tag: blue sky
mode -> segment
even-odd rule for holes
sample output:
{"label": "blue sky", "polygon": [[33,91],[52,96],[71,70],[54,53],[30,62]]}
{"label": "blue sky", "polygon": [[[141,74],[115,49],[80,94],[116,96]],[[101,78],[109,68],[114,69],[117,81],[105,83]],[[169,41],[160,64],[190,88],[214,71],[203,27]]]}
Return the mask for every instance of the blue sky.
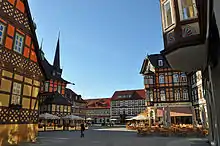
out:
{"label": "blue sky", "polygon": [[143,60],[147,54],[158,53],[163,47],[160,15],[159,0],[29,0],[32,14],[37,25],[37,33],[39,44],[43,37],[43,48],[46,57],[52,64],[55,51],[56,43],[59,30],[61,33],[60,37],[61,53],[61,65],[63,68],[63,78],[75,83],[75,86],[68,86],[85,98],[106,97],[111,97],[116,90],[133,89],[140,89],[144,87],[143,82],[143,78],[139,73]]}

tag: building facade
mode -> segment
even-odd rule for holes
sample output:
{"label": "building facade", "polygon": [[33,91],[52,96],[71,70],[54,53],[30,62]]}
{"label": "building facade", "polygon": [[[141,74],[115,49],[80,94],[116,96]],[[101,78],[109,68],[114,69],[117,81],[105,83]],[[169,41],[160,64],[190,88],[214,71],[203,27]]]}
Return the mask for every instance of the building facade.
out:
{"label": "building facade", "polygon": [[[154,120],[165,120],[172,123],[192,123],[192,104],[190,99],[188,82],[187,79],[187,75],[183,72],[171,69],[169,65],[162,55],[158,54],[153,54],[147,56],[142,65],[140,73],[144,76],[144,83],[146,92],[147,104],[148,108],[151,112]],[[168,113],[168,110],[171,118],[167,119],[164,113]]]}
{"label": "building facade", "polygon": [[46,75],[48,79],[41,85],[41,90],[39,96],[39,114],[48,113],[62,117],[71,114],[71,110],[72,104],[64,95],[65,95],[65,91],[66,85],[70,83],[62,78],[62,70],[60,67],[60,50],[59,37],[58,39],[53,65],[50,64],[44,56],[44,54],[42,49],[42,47],[40,51],[41,53],[41,59],[43,67],[45,70]]}
{"label": "building facade", "polygon": [[40,89],[41,82],[43,82],[44,78],[44,72],[41,64],[39,52],[39,48],[37,39],[35,31],[36,29],[36,24],[33,22],[29,7],[27,0],[1,0],[0,3],[0,98],[0,145],[17,144],[23,141],[35,141],[37,135],[38,113],[38,101],[37,96]]}
{"label": "building facade", "polygon": [[72,108],[71,108],[73,116],[74,115],[79,116],[83,118],[86,118],[86,101],[82,99],[81,95],[76,94],[75,92],[68,88],[66,88],[65,92],[65,96],[72,104]]}
{"label": "building facade", "polygon": [[207,127],[208,123],[208,119],[207,110],[206,100],[204,95],[203,84],[202,72],[200,71],[195,71],[197,72],[193,72],[188,75],[189,77],[190,89],[192,102],[194,109],[196,119],[197,123],[201,124],[205,127]]}
{"label": "building facade", "polygon": [[88,99],[86,100],[87,104],[87,118],[90,118],[92,122],[92,123],[99,124],[109,123],[110,121],[110,100],[112,99],[108,98],[101,98],[97,99]]}
{"label": "building facade", "polygon": [[139,90],[129,90],[119,91],[115,91],[111,99],[111,107],[110,109],[111,119],[117,119],[117,122],[124,123],[125,123],[125,119],[131,118],[139,114],[146,109],[146,101],[145,90],[141,89]]}

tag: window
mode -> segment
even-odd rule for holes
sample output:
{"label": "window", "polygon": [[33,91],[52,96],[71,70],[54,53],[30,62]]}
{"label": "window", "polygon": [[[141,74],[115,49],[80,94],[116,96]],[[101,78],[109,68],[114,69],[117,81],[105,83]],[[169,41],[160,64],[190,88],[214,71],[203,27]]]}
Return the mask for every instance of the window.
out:
{"label": "window", "polygon": [[189,100],[188,94],[188,90],[186,89],[184,89],[183,92],[183,100]]}
{"label": "window", "polygon": [[60,93],[61,93],[61,85],[58,85],[57,91]]}
{"label": "window", "polygon": [[15,37],[14,50],[15,51],[21,54],[22,54],[23,50],[24,37],[21,35],[17,33],[16,33]]}
{"label": "window", "polygon": [[176,73],[174,74],[173,75],[173,82],[175,83],[179,82],[179,77],[177,73]]}
{"label": "window", "polygon": [[13,84],[13,88],[12,95],[11,104],[18,105],[20,105],[21,97],[21,84],[14,82]]}
{"label": "window", "polygon": [[159,83],[163,84],[164,82],[164,75],[159,75]]}
{"label": "window", "polygon": [[182,82],[187,82],[187,77],[185,73],[183,73],[182,72],[181,77]]}
{"label": "window", "polygon": [[165,28],[166,28],[173,24],[173,17],[172,12],[171,1],[170,0],[166,0],[168,1],[164,3],[163,6],[164,19],[165,23]]}
{"label": "window", "polygon": [[4,25],[0,23],[0,44],[3,44],[4,34],[5,30],[5,26]]}
{"label": "window", "polygon": [[197,17],[197,11],[196,4],[195,0],[180,0],[178,1],[179,5],[179,10],[180,16],[180,20],[185,20],[195,18]]}
{"label": "window", "polygon": [[149,92],[150,97],[150,101],[153,102],[153,91],[149,91],[150,93]]}
{"label": "window", "polygon": [[175,101],[180,101],[180,91],[179,90],[175,90]]}
{"label": "window", "polygon": [[57,105],[57,112],[61,111],[60,110],[60,105]]}
{"label": "window", "polygon": [[166,97],[165,92],[166,91],[162,90],[161,89],[160,94],[161,101],[166,101]]}
{"label": "window", "polygon": [[163,66],[163,60],[158,60],[158,66]]}
{"label": "window", "polygon": [[49,90],[49,83],[47,82],[45,82],[45,92],[48,92]]}

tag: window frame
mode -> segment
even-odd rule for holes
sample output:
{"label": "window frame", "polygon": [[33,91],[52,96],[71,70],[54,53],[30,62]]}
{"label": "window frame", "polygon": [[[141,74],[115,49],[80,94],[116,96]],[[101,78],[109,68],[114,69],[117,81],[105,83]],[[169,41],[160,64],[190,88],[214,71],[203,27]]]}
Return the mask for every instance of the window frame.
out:
{"label": "window frame", "polygon": [[[181,96],[180,91],[181,90],[178,89],[174,90],[175,94],[174,92],[174,97],[175,101],[180,101],[181,100]],[[177,95],[178,95],[178,96],[177,97]]]}
{"label": "window frame", "polygon": [[[162,90],[160,90],[160,101],[164,102],[164,101],[166,101],[166,91],[162,89]],[[164,97],[162,98],[162,97]],[[162,99],[163,99],[163,100]]]}
{"label": "window frame", "polygon": [[162,59],[159,59],[158,62],[158,66],[162,67],[163,65],[164,67],[164,63]]}
{"label": "window frame", "polygon": [[[165,83],[165,75],[164,74],[161,74],[159,75],[159,82],[160,84],[164,84]],[[164,77],[161,79],[161,77]],[[161,80],[162,80],[162,83]],[[163,79],[163,80],[162,80]]]}
{"label": "window frame", "polygon": [[3,30],[2,31],[0,30],[2,32],[2,36],[0,36],[0,45],[3,45],[5,37],[6,27],[2,22],[0,22],[0,26],[4,27],[3,28]]}
{"label": "window frame", "polygon": [[[61,84],[60,86],[59,84],[57,87],[58,94],[59,92],[61,94],[62,88]],[[60,90],[61,91],[59,91],[59,90]]]}
{"label": "window frame", "polygon": [[179,81],[179,74],[178,73],[174,73],[173,76],[173,81],[174,83],[178,83]]}
{"label": "window frame", "polygon": [[[164,29],[166,29],[173,25],[174,23],[175,25],[175,22],[173,9],[172,5],[173,7],[173,4],[171,0],[167,0],[163,3],[162,4],[162,11],[163,15]],[[166,18],[167,14],[165,10],[165,6],[169,3],[171,3],[169,5],[171,10],[170,14],[171,12],[171,24],[168,25],[167,16]]]}
{"label": "window frame", "polygon": [[[13,51],[14,51],[22,55],[23,54],[24,46],[24,36],[21,34],[17,32],[16,31],[14,40]],[[15,47],[17,47],[16,42],[17,40],[16,39],[17,35],[19,37],[19,41],[21,37],[22,38],[22,42],[21,46],[20,50],[21,48],[20,52],[16,49],[19,49]],[[20,41],[17,42],[20,43]]]}
{"label": "window frame", "polygon": [[[17,105],[21,106],[22,104],[22,96],[21,98],[22,92],[22,83],[14,82],[12,84],[12,92],[11,90],[12,95],[11,93],[10,105]],[[15,100],[17,100],[17,102],[12,102]],[[19,84],[19,86],[21,87],[17,88]],[[13,99],[16,98],[18,99]],[[15,89],[16,88],[18,89]],[[21,91],[18,91],[19,90]]]}
{"label": "window frame", "polygon": [[187,89],[183,89],[183,100],[189,100],[189,94]]}
{"label": "window frame", "polygon": [[[180,22],[181,21],[185,21],[195,19],[199,18],[198,17],[198,10],[196,6],[196,0],[191,0],[191,1],[193,5],[192,4],[193,10],[193,12],[196,16],[186,18],[185,20],[184,15],[184,13],[183,0],[178,0],[179,15]],[[187,6],[187,8],[188,10],[190,6]]]}

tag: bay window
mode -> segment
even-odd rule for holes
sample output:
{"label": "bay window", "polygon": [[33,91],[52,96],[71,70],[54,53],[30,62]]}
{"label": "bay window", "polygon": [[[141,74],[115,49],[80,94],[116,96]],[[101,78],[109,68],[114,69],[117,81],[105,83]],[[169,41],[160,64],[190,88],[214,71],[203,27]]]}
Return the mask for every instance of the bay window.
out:
{"label": "bay window", "polygon": [[178,0],[179,9],[180,19],[181,20],[186,20],[194,18],[197,18],[197,12],[198,14],[196,6],[196,1],[194,0]]}
{"label": "bay window", "polygon": [[162,6],[164,18],[164,22],[165,28],[166,28],[172,25],[174,22],[173,14],[172,9],[172,5],[171,0],[167,0]]}

